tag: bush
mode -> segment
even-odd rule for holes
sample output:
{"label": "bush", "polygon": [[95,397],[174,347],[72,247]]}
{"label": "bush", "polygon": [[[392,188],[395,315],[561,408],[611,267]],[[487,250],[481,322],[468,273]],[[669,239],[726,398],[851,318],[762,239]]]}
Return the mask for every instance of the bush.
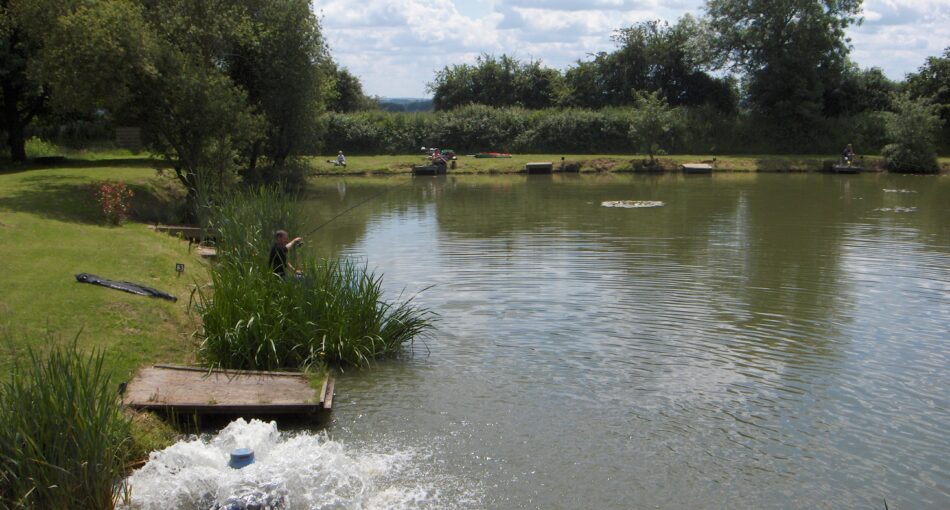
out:
{"label": "bush", "polygon": [[130,419],[122,414],[114,385],[103,368],[102,352],[82,356],[74,343],[66,347],[57,347],[42,358],[31,350],[25,363],[17,362],[0,389],[0,405],[4,411],[0,415],[0,506],[20,508],[70,508],[111,509],[119,496],[121,480],[129,454],[131,430]]}
{"label": "bush", "polygon": [[95,191],[96,200],[100,207],[101,212],[108,222],[114,225],[119,225],[125,221],[128,217],[131,205],[131,200],[134,194],[132,190],[124,183],[120,181],[104,181],[97,185]]}
{"label": "bush", "polygon": [[294,233],[294,204],[274,189],[258,189],[225,197],[211,206],[210,225],[219,233],[218,262],[211,267],[211,286],[197,291],[197,309],[202,318],[200,357],[210,364],[226,368],[268,370],[283,368],[300,368],[325,362],[337,364],[364,365],[374,358],[395,353],[431,328],[431,313],[408,302],[391,303],[383,299],[381,278],[368,269],[347,259],[321,261],[309,256],[296,265],[307,277],[282,279],[271,272],[267,258],[275,229],[282,228]]}
{"label": "bush", "polygon": [[890,143],[883,148],[882,152],[885,162],[885,167],[890,171],[906,173],[935,173],[939,171],[936,150],[936,138],[942,122],[937,113],[937,107],[922,99],[912,99],[908,94],[895,96],[893,101],[896,112],[887,116],[885,127]]}
{"label": "bush", "polygon": [[33,136],[25,141],[25,150],[28,158],[34,158],[58,156],[62,154],[62,152],[56,144],[45,141],[35,136]]}

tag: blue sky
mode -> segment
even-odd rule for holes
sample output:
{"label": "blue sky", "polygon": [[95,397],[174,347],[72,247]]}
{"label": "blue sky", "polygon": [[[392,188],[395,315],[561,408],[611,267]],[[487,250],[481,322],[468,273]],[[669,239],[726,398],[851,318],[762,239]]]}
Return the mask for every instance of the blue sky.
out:
{"label": "blue sky", "polygon": [[[472,62],[481,53],[513,55],[523,60],[541,60],[545,65],[563,69],[589,54],[613,49],[610,34],[616,29],[640,21],[659,19],[673,22],[686,13],[701,15],[704,2],[697,0],[315,0],[314,9],[322,18],[323,28],[334,58],[360,78],[367,93],[387,97],[427,97],[426,84],[432,81],[435,71],[447,65]],[[890,78],[902,79],[906,73],[916,71],[928,56],[939,55],[950,43],[950,0],[864,0],[864,24],[850,28],[853,60],[863,67],[881,67]]]}

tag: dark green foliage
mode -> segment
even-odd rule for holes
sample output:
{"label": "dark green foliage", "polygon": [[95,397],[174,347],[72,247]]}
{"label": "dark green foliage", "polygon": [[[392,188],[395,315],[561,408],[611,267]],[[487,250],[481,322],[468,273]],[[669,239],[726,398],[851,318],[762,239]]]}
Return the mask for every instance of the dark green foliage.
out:
{"label": "dark green foliage", "polygon": [[64,347],[55,347],[43,357],[30,350],[25,361],[21,360],[5,378],[0,390],[0,507],[51,509],[55,508],[112,509],[120,494],[123,475],[131,446],[131,421],[121,413],[115,386],[103,368],[103,353],[81,354],[74,343]]}
{"label": "dark green foliage", "polygon": [[888,115],[886,119],[887,136],[890,143],[884,147],[882,151],[887,169],[894,172],[911,173],[935,173],[939,170],[935,146],[936,136],[942,122],[938,114],[938,107],[921,98],[913,99],[906,93],[893,98],[896,111]]}
{"label": "dark green foliage", "polygon": [[373,110],[379,107],[378,100],[367,96],[363,90],[362,85],[357,77],[350,73],[347,69],[331,63],[330,77],[332,83],[327,99],[327,110],[339,113],[347,113],[362,110]]}
{"label": "dark green foliage", "polygon": [[897,85],[885,76],[880,68],[873,68],[861,70],[852,64],[844,72],[840,74],[837,82],[827,82],[824,94],[824,115],[830,118],[876,111],[885,111],[891,108],[891,96],[897,90]]}
{"label": "dark green foliage", "polygon": [[35,71],[44,45],[43,23],[62,11],[61,4],[47,0],[2,0],[0,4],[0,137],[13,162],[22,162],[26,160],[25,143],[25,129],[37,116],[48,111],[48,85]]}
{"label": "dark green foliage", "polygon": [[906,81],[906,89],[913,97],[926,99],[938,107],[939,114],[944,123],[940,143],[942,152],[950,153],[950,47],[946,47],[942,56],[929,57],[924,65],[920,67],[917,73],[909,74]]}
{"label": "dark green foliage", "polygon": [[198,291],[198,309],[203,325],[199,355],[210,364],[228,368],[247,369],[299,368],[324,362],[336,364],[363,365],[378,357],[397,353],[431,328],[431,314],[408,301],[393,303],[384,300],[380,277],[361,265],[345,259],[324,261],[292,252],[293,264],[306,276],[300,280],[290,275],[284,280],[271,272],[267,258],[275,229],[282,228],[295,234],[295,206],[275,190],[259,189],[221,199],[214,207],[210,224],[220,233],[219,260],[211,269],[211,286]]}
{"label": "dark green foliage", "polygon": [[670,107],[666,100],[657,92],[648,93],[638,93],[635,97],[635,107],[632,111],[629,133],[634,144],[649,155],[651,164],[655,162],[654,155],[665,153],[661,145],[671,146],[678,132],[682,130],[683,118],[679,111]]}
{"label": "dark green foliage", "polygon": [[747,94],[752,109],[770,129],[773,142],[791,147],[804,146],[820,140],[827,83],[835,83],[843,71],[848,49],[845,39],[845,29],[856,21],[862,0],[813,0],[791,1],[755,0],[707,0],[707,16],[714,38],[713,52],[719,65],[743,71],[748,84]]}
{"label": "dark green foliage", "polygon": [[539,61],[525,63],[504,54],[499,58],[486,54],[478,57],[474,65],[462,64],[444,68],[436,73],[435,81],[428,86],[433,95],[433,103],[436,110],[448,110],[467,105],[475,104],[495,106],[519,106],[532,109],[551,107],[558,103],[562,87],[562,77],[557,70],[543,67]]}
{"label": "dark green foliage", "polygon": [[[633,153],[640,149],[638,140],[628,136],[633,108],[608,108],[596,110],[576,108],[535,110],[470,106],[446,112],[400,113],[378,111],[326,115],[322,118],[328,151],[343,150],[348,154],[416,154],[421,146],[451,147],[462,154],[493,150],[533,153]],[[681,153],[757,153],[796,150],[837,154],[846,143],[854,143],[864,153],[873,152],[884,145],[883,124],[880,113],[867,112],[824,120],[816,129],[818,140],[795,147],[784,143],[777,145],[760,134],[765,130],[755,117],[744,114],[726,115],[711,104],[697,107],[679,107],[675,131],[660,143],[667,151]]]}

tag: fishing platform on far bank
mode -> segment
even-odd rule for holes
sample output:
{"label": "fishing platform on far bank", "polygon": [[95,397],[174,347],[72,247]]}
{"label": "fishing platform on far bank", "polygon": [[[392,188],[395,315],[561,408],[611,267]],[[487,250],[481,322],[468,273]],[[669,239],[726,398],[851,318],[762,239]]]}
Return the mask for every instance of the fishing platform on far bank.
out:
{"label": "fishing platform on far bank", "polygon": [[224,370],[172,365],[155,365],[140,370],[126,386],[122,395],[123,404],[134,409],[181,414],[214,415],[312,415],[331,410],[334,390],[334,379],[329,374],[319,388],[312,386],[310,377],[304,374],[292,372],[273,372],[238,370]]}

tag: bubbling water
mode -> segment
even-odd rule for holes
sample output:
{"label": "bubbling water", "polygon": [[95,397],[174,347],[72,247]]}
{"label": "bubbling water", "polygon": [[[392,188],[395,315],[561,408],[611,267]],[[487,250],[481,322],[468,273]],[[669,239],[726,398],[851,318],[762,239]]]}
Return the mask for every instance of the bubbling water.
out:
{"label": "bubbling water", "polygon": [[[365,453],[348,449],[344,444],[329,439],[325,433],[296,432],[279,432],[276,422],[237,419],[214,436],[191,437],[150,455],[149,461],[126,480],[128,495],[119,507],[128,510],[144,510],[178,508],[217,510],[364,508],[420,508],[444,506],[439,489],[432,484],[438,477],[419,476],[418,454],[410,450],[381,453]],[[240,470],[228,467],[229,453],[239,447],[252,448],[256,462]]]}

